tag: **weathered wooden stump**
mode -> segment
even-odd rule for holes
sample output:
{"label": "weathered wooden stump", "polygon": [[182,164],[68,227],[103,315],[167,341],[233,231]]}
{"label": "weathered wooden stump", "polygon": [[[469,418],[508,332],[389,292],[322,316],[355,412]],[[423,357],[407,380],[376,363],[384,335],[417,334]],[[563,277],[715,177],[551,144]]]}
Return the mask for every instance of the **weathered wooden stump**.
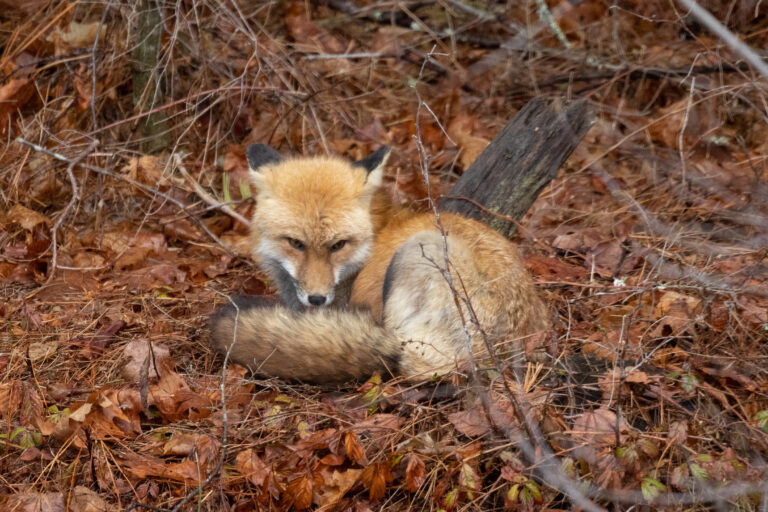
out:
{"label": "weathered wooden stump", "polygon": [[554,178],[565,161],[578,145],[594,122],[594,116],[585,100],[577,100],[564,105],[562,101],[553,101],[542,98],[533,98],[505,126],[481,154],[456,182],[449,193],[449,197],[440,202],[440,210],[458,213],[484,222],[506,236],[512,235],[516,227],[513,223],[488,213],[461,197],[469,198],[493,212],[519,220],[524,216],[545,186]]}

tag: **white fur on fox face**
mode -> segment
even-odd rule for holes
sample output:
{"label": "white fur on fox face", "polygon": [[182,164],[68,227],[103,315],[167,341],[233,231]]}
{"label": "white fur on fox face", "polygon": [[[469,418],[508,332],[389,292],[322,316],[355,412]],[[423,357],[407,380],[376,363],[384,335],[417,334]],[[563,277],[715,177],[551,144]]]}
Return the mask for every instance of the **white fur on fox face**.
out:
{"label": "white fur on fox face", "polygon": [[337,267],[334,271],[335,284],[352,274],[360,270],[365,263],[365,261],[370,253],[371,243],[367,242],[360,245],[357,249],[347,261],[347,262]]}
{"label": "white fur on fox face", "polygon": [[264,260],[270,260],[276,262],[295,280],[296,278],[296,270],[292,263],[285,258],[278,247],[266,240],[262,239],[257,251]]}

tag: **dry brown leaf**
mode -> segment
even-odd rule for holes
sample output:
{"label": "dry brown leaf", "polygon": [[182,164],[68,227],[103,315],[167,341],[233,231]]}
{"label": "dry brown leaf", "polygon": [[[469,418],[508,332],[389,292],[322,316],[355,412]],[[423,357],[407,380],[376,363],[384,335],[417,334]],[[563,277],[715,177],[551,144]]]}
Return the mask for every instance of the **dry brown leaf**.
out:
{"label": "dry brown leaf", "polygon": [[90,269],[104,267],[105,265],[105,258],[102,256],[93,252],[87,251],[82,251],[73,255],[73,266],[79,268]]}
{"label": "dry brown leaf", "polygon": [[225,234],[220,237],[220,238],[226,247],[239,257],[247,258],[252,256],[251,249],[251,243],[249,235]]}
{"label": "dry brown leaf", "polygon": [[[54,40],[62,43],[71,49],[80,48],[91,47],[93,44],[99,31],[100,21],[96,21],[85,23],[82,23],[72,20],[64,30],[56,26],[54,35],[48,36],[49,41]],[[106,26],[101,26],[100,38],[103,38],[106,32]]]}
{"label": "dry brown leaf", "polygon": [[168,221],[162,221],[161,223],[163,227],[164,234],[171,239],[175,238],[182,241],[200,241],[202,238],[202,231],[188,219],[173,219]]}
{"label": "dry brown leaf", "polygon": [[656,336],[665,336],[678,334],[686,329],[694,320],[700,309],[701,299],[691,296],[672,291],[665,291],[656,303],[654,310],[654,314],[658,321],[654,330]]}
{"label": "dry brown leaf", "polygon": [[385,462],[375,463],[371,464],[365,468],[360,478],[364,485],[369,488],[369,499],[372,501],[378,501],[382,499],[386,492],[387,484],[392,482],[393,477],[390,470],[389,464],[386,460]]}
{"label": "dry brown leaf", "polygon": [[16,494],[9,498],[4,504],[0,498],[0,507],[4,510],[16,512],[65,512],[66,508],[64,498],[62,493],[56,492],[50,493],[22,493]]}
{"label": "dry brown leaf", "polygon": [[363,448],[359,442],[357,435],[353,432],[347,432],[344,437],[345,448],[347,456],[352,462],[364,464],[365,453]]}
{"label": "dry brown leaf", "polygon": [[[141,378],[142,369],[148,356],[150,356],[150,346],[148,340],[141,339],[137,340],[133,340],[126,345],[122,353],[128,360],[121,369],[122,376],[130,382],[139,383]],[[170,357],[170,352],[166,344],[152,343],[151,359],[149,360],[148,377],[151,379],[159,378],[158,371],[162,373],[165,368],[171,368],[173,363]]]}
{"label": "dry brown leaf", "polygon": [[320,459],[320,463],[330,466],[338,466],[344,464],[347,460],[345,456],[339,454],[329,453]]}
{"label": "dry brown leaf", "polygon": [[116,506],[109,503],[98,495],[97,493],[86,487],[82,486],[76,486],[73,491],[71,496],[70,507],[71,512],[118,512],[120,509]]}
{"label": "dry brown leaf", "polygon": [[416,492],[426,479],[425,465],[421,458],[416,453],[411,453],[405,457],[405,461],[407,461],[406,472],[406,489],[410,492]]}
{"label": "dry brown leaf", "polygon": [[35,89],[34,84],[28,76],[33,67],[32,65],[37,59],[28,53],[21,53],[15,60],[13,68],[1,70],[10,72],[20,71],[4,83],[0,88],[0,134],[5,134],[9,126],[9,119],[22,107],[34,97],[35,93]]}
{"label": "dry brown leaf", "polygon": [[695,142],[696,138],[701,134],[711,130],[712,118],[704,113],[703,104],[691,105],[687,94],[684,98],[658,111],[657,118],[664,118],[648,127],[648,131],[653,139],[672,149],[679,150],[680,132],[685,129],[683,140],[687,143]]}
{"label": "dry brown leaf", "polygon": [[483,411],[479,408],[474,408],[476,409],[455,412],[447,415],[449,421],[461,433],[469,437],[477,437],[483,435],[489,431],[490,426]]}
{"label": "dry brown leaf", "polygon": [[53,341],[51,342],[35,342],[30,344],[28,352],[31,361],[35,363],[41,363],[51,359],[55,356],[60,345],[59,341]]}
{"label": "dry brown leaf", "polygon": [[585,265],[590,271],[594,270],[595,273],[604,277],[609,278],[618,272],[624,251],[619,240],[613,239],[606,241],[600,242],[592,246],[585,257]]}
{"label": "dry brown leaf", "polygon": [[[309,19],[302,2],[292,2],[288,9],[289,14],[285,18],[286,25],[291,36],[295,42],[297,51],[305,53],[312,52],[337,54],[344,53],[346,45]],[[337,66],[340,61],[336,61]]]}
{"label": "dry brown leaf", "polygon": [[252,483],[258,487],[262,487],[271,470],[251,448],[238,453],[236,460],[236,469]]}
{"label": "dry brown leaf", "polygon": [[103,351],[106,346],[112,339],[127,323],[122,320],[116,320],[100,328],[98,332],[89,338],[76,338],[70,343],[82,346],[80,353],[84,358],[92,359],[99,356]]}
{"label": "dry brown leaf", "polygon": [[[599,445],[615,443],[616,439],[617,417],[613,411],[605,408],[599,408],[594,410],[583,413],[576,417],[573,424],[572,433],[580,439],[589,444]],[[626,422],[622,419],[617,425],[621,432],[626,432],[629,428]]]}
{"label": "dry brown leaf", "polygon": [[37,225],[42,224],[50,225],[51,221],[44,215],[36,211],[30,209],[18,203],[11,207],[6,216],[6,223],[15,223],[19,225],[24,229],[31,232]]}
{"label": "dry brown leaf", "polygon": [[318,511],[322,511],[331,510],[358,481],[364,470],[351,468],[344,471],[339,471],[335,470],[329,475],[324,478],[324,482],[320,487],[315,487],[313,500],[315,504],[319,506]]}
{"label": "dry brown leaf", "polygon": [[164,234],[145,231],[141,231],[137,232],[129,227],[123,229],[105,232],[101,240],[102,246],[115,252],[119,253],[131,247],[146,249],[157,255],[167,252],[168,246]]}
{"label": "dry brown leaf", "polygon": [[452,119],[447,128],[448,133],[461,150],[459,161],[463,169],[468,169],[469,167],[485,149],[491,140],[473,134],[473,129],[477,119],[472,116],[461,114]]}
{"label": "dry brown leaf", "polygon": [[305,476],[302,476],[291,481],[286,484],[286,492],[284,495],[287,499],[286,501],[290,502],[296,510],[303,510],[308,508],[312,505],[313,497],[313,487],[314,487],[312,479]]}
{"label": "dry brown leaf", "polygon": [[373,432],[380,429],[382,430],[399,431],[405,419],[401,416],[396,414],[387,414],[382,413],[378,414],[375,414],[355,424],[354,427],[357,430],[365,430]]}
{"label": "dry brown leaf", "polygon": [[220,442],[211,436],[185,433],[173,435],[173,438],[166,442],[163,447],[163,455],[180,455],[193,456],[202,465],[206,466],[211,464],[215,459],[220,446]]}
{"label": "dry brown leaf", "polygon": [[550,280],[555,279],[568,282],[579,282],[585,279],[589,275],[584,267],[566,263],[559,259],[533,254],[525,257],[524,262],[527,269],[532,273],[540,278]]}
{"label": "dry brown leaf", "polygon": [[580,235],[574,234],[559,234],[552,242],[552,246],[558,249],[565,250],[578,250],[583,249],[584,243]]}

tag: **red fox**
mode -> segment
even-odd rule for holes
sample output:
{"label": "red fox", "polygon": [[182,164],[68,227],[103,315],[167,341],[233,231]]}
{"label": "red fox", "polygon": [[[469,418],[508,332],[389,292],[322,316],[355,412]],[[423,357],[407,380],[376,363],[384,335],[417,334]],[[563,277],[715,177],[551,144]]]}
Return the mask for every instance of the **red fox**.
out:
{"label": "red fox", "polygon": [[482,223],[451,213],[440,213],[441,232],[432,213],[416,213],[394,207],[387,194],[379,190],[390,148],[383,147],[357,163],[329,157],[283,158],[268,146],[253,144],[246,150],[253,181],[258,190],[251,237],[254,257],[276,284],[284,306],[253,298],[235,299],[236,306],[225,306],[211,318],[211,340],[216,349],[259,374],[316,383],[334,383],[364,379],[377,370],[419,379],[446,373],[485,348],[485,343],[511,343],[518,356],[527,338],[548,328],[547,309],[538,295],[511,242]]}

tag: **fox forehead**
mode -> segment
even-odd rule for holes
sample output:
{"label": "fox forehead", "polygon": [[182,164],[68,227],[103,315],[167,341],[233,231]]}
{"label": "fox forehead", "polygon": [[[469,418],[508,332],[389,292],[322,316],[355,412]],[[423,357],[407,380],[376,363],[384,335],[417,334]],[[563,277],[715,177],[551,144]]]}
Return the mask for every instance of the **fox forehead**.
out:
{"label": "fox forehead", "polygon": [[259,194],[254,220],[264,235],[273,236],[289,236],[302,239],[305,243],[322,245],[344,238],[369,238],[372,234],[368,203],[364,197],[367,172],[363,169],[355,167],[343,160],[331,158],[288,159],[263,171],[264,180],[269,188],[268,192]]}
{"label": "fox forehead", "polygon": [[332,208],[345,205],[361,197],[365,191],[367,172],[361,167],[355,167],[348,162],[338,158],[326,157],[316,157],[314,158],[301,158],[284,160],[270,167],[263,172],[264,180],[269,187],[271,196],[282,199],[295,201],[299,198],[304,201],[312,202]]}

